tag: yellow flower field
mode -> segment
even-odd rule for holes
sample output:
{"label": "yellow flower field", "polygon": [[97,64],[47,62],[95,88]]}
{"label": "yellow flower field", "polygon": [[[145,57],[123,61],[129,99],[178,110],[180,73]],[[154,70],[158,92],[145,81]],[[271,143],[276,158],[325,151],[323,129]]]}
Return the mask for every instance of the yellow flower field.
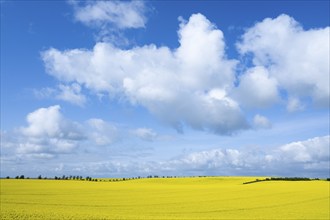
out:
{"label": "yellow flower field", "polygon": [[67,180],[33,180],[1,179],[1,219],[116,219],[254,219],[329,219],[330,207],[330,182],[321,180],[317,181],[267,181],[244,185],[243,182],[255,180],[255,177],[205,177],[201,178],[173,178],[165,179],[161,178],[141,179],[114,182],[102,181],[95,182]]}

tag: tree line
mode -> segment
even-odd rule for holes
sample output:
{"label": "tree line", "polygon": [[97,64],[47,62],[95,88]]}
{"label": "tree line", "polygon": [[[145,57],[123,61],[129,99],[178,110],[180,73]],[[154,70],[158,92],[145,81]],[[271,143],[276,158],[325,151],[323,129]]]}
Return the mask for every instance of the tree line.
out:
{"label": "tree line", "polygon": [[[314,178],[298,177],[270,177],[272,178],[258,179],[251,181],[242,183],[245,184],[249,184],[258,182],[267,181],[304,181],[321,180],[318,178]],[[328,181],[330,181],[330,178],[325,179]]]}
{"label": "tree line", "polygon": [[[40,175],[36,178],[25,177],[24,175],[20,175],[13,178],[14,179],[40,179],[61,180],[71,180],[92,181],[96,181],[94,182],[101,181],[115,181],[113,182],[120,181],[124,181],[137,179],[146,178],[186,178],[183,176],[166,176],[150,175],[145,177],[137,176],[139,177],[121,178],[114,178],[105,180],[89,177],[91,176],[86,176],[85,178],[82,176],[76,175],[78,176],[72,175],[67,176],[65,175],[59,176],[55,176],[52,178],[44,177]],[[319,178],[315,178],[297,177],[270,177],[272,178],[258,179],[251,181],[242,183],[247,184],[265,181],[303,181],[320,180]],[[207,176],[189,176],[192,177],[200,177],[198,178],[205,177],[209,177]],[[6,179],[11,179],[11,177],[7,175]],[[330,178],[326,178],[327,181],[330,181]]]}
{"label": "tree line", "polygon": [[[41,175],[40,175],[36,178],[25,177],[24,175],[20,175],[13,178],[14,179],[41,179],[58,180],[79,180],[94,181],[98,181],[98,179],[88,176],[84,178],[83,176],[74,176],[72,175],[68,176],[64,175],[60,176],[54,176],[54,178],[44,177]],[[13,179],[9,176],[7,176],[6,179]]]}

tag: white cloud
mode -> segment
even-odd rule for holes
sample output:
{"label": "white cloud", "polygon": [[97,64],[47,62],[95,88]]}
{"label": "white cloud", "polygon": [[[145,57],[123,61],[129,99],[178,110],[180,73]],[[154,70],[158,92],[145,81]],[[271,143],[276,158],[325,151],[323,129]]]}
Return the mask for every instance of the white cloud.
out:
{"label": "white cloud", "polygon": [[158,169],[162,170],[162,167],[166,167],[166,169],[178,172],[197,174],[232,175],[274,175],[291,176],[320,175],[324,177],[328,175],[330,163],[329,144],[330,136],[323,136],[301,141],[294,142],[281,146],[276,147],[274,150],[261,149],[257,150],[220,149],[215,149],[206,151],[194,152],[166,162],[159,164]]}
{"label": "white cloud", "polygon": [[60,112],[60,108],[59,104],[54,106],[51,106],[47,108],[40,108],[33,112],[28,114],[27,118],[28,126],[21,128],[22,133],[27,136],[32,137],[46,137],[53,138],[55,137],[75,140],[76,139],[81,139],[83,134],[79,131],[79,127],[76,123],[69,121],[64,118]]}
{"label": "white cloud", "polygon": [[[242,37],[242,41],[237,44],[239,50],[241,54],[247,54],[252,53],[254,66],[264,66],[269,72],[270,77],[276,79],[280,88],[285,90],[290,96],[298,98],[312,98],[313,102],[318,106],[329,107],[329,43],[329,27],[316,29],[304,30],[302,26],[291,17],[283,14],[273,19],[267,18],[248,29]],[[293,102],[288,104],[292,106]]]}
{"label": "white cloud", "polygon": [[321,161],[326,162],[326,160],[329,164],[330,155],[329,150],[330,152],[329,145],[330,147],[329,139],[330,141],[330,136],[325,136],[323,137],[318,137],[302,141],[293,142],[280,147],[280,149],[281,157],[285,160],[291,162],[299,162],[308,163],[312,162],[314,163],[323,162]]}
{"label": "white cloud", "polygon": [[110,25],[114,26],[120,29],[135,28],[141,28],[145,27],[147,19],[145,15],[146,11],[146,7],[144,1],[96,1],[78,2],[72,1],[71,3],[74,7],[74,16],[77,21],[81,22],[86,25],[91,26],[95,26],[103,29]]}
{"label": "white cloud", "polygon": [[28,159],[43,159],[54,158],[62,154],[80,153],[89,151],[98,152],[100,148],[97,147],[102,146],[117,152],[117,154],[124,154],[127,150],[140,152],[145,150],[146,148],[142,146],[136,148],[132,146],[116,148],[116,143],[122,140],[122,137],[125,137],[125,141],[129,142],[131,138],[138,137],[143,140],[150,141],[154,140],[159,136],[152,129],[142,128],[134,130],[128,128],[124,128],[98,118],[92,118],[86,121],[82,124],[68,119],[63,116],[59,105],[44,108],[40,108],[28,114],[26,118],[27,122],[27,126],[23,126],[12,132],[1,131],[1,148],[5,149],[2,153],[7,157],[10,155],[16,155],[17,158]]}
{"label": "white cloud", "polygon": [[198,88],[205,87],[205,85],[217,87],[231,87],[235,76],[233,71],[237,61],[226,59],[225,50],[225,45],[223,33],[202,14],[193,14],[188,21],[181,21],[180,28],[178,32],[180,45],[175,54],[180,65],[180,72],[182,72],[181,76],[183,83],[192,88]]}
{"label": "white cloud", "polygon": [[261,128],[265,129],[270,128],[272,127],[271,122],[265,117],[261,115],[257,114],[256,116],[255,114],[253,121],[254,127],[258,129]]}
{"label": "white cloud", "polygon": [[236,79],[236,66],[239,61],[226,58],[224,37],[222,32],[201,14],[193,14],[187,22],[181,18],[178,32],[180,47],[173,49],[151,45],[139,46],[129,49],[121,49],[110,43],[101,42],[97,43],[92,50],[82,49],[76,49],[61,51],[53,48],[43,52],[42,57],[48,73],[64,83],[73,83],[88,89],[97,94],[104,94],[142,106],[162,121],[170,125],[180,132],[187,126],[199,130],[209,131],[218,134],[231,134],[250,127],[247,122],[241,110],[241,106],[248,108],[263,108],[270,107],[280,101],[281,97],[287,99],[287,111],[294,111],[303,109],[304,101],[311,99],[317,105],[328,106],[329,94],[329,66],[328,51],[329,47],[328,36],[329,28],[305,30],[292,18],[286,15],[281,15],[274,19],[268,18],[248,29],[237,46],[240,53],[244,55],[252,53],[254,67],[249,67]]}
{"label": "white cloud", "polygon": [[185,21],[180,24],[179,37],[180,47],[175,50],[164,47],[157,47],[153,45],[138,47],[127,50],[120,49],[109,43],[97,43],[92,51],[78,49],[63,51],[55,49],[49,49],[42,54],[48,73],[60,80],[67,83],[75,82],[98,93],[106,93],[124,97],[133,104],[142,105],[163,121],[181,131],[185,124],[195,129],[206,130],[219,134],[229,134],[248,127],[238,104],[228,94],[234,83],[236,61],[227,59],[224,50],[225,45],[222,32],[217,28],[201,14],[195,14],[190,17],[189,21]]}
{"label": "white cloud", "polygon": [[57,136],[57,135],[60,131],[60,122],[62,117],[59,111],[60,110],[60,106],[56,105],[58,106],[52,106],[48,108],[41,108],[27,115],[27,121],[29,125],[30,126],[22,128],[22,133],[26,135],[27,136],[47,136],[52,137]]}
{"label": "white cloud", "polygon": [[193,168],[194,169],[215,169],[225,165],[226,166],[238,166],[242,165],[242,161],[240,160],[241,154],[238,150],[232,149],[215,149],[215,150],[196,152],[189,154],[180,159],[180,163],[184,163],[183,164],[186,168],[187,169]]}
{"label": "white cloud", "polygon": [[21,127],[20,130],[22,136],[19,141],[19,146],[16,151],[20,154],[32,154],[36,155],[41,154],[45,155],[47,154],[68,153],[78,146],[79,141],[85,138],[85,136],[79,124],[68,120],[63,117],[60,111],[60,106],[56,105],[57,106],[51,106],[47,108],[40,108],[33,112],[28,114],[27,118],[28,126],[26,127]]}
{"label": "white cloud", "polygon": [[[92,118],[88,120],[83,124],[66,119],[61,112],[61,108],[58,104],[47,108],[40,108],[32,112],[27,115],[27,126],[21,127],[14,133],[1,132],[1,147],[5,147],[9,150],[14,150],[18,156],[29,158],[52,158],[62,154],[66,154],[76,152],[80,152],[84,149],[92,149],[96,146],[110,146],[119,140],[121,131],[114,125],[101,119]],[[82,148],[79,151],[78,147]]]}
{"label": "white cloud", "polygon": [[275,103],[279,98],[277,86],[277,80],[274,78],[269,76],[268,70],[262,66],[258,66],[248,69],[240,78],[240,84],[235,92],[235,96],[239,101],[242,104],[248,107],[253,108],[263,108],[268,107]]}

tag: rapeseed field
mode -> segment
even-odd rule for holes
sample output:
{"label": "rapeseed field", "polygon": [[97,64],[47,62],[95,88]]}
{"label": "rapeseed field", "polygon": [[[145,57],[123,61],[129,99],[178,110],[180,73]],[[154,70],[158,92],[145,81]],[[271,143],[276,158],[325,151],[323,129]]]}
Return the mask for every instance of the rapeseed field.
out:
{"label": "rapeseed field", "polygon": [[200,178],[161,178],[139,179],[115,182],[103,181],[94,182],[67,180],[31,180],[1,179],[1,219],[57,219],[123,219],[127,220],[134,219],[329,219],[330,207],[330,182],[321,180],[315,181],[266,181],[243,185],[243,182],[252,181],[256,177],[204,177]]}

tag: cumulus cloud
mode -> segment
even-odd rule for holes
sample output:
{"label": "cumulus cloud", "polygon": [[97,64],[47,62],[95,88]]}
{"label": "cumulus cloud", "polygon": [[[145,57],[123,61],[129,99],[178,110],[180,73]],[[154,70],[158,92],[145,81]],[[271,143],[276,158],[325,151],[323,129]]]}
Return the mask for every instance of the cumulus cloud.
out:
{"label": "cumulus cloud", "polygon": [[62,153],[68,153],[78,146],[80,140],[86,138],[79,124],[68,120],[63,117],[60,111],[60,106],[56,105],[57,106],[51,106],[47,108],[40,108],[33,112],[28,114],[27,119],[28,126],[19,128],[22,135],[17,152],[21,154],[49,155],[53,154]]}
{"label": "cumulus cloud", "polygon": [[177,163],[182,163],[182,164],[185,168],[186,169],[195,169],[199,170],[204,169],[213,169],[218,168],[226,164],[226,166],[235,166],[240,167],[243,163],[244,162],[240,159],[241,157],[241,152],[235,149],[216,149],[214,150],[198,152],[191,153],[176,161]]}
{"label": "cumulus cloud", "polygon": [[28,114],[27,118],[28,126],[21,128],[22,133],[27,136],[34,137],[47,137],[51,138],[56,137],[62,137],[68,139],[81,139],[81,134],[77,126],[72,122],[65,120],[60,112],[60,105],[54,105],[56,106],[51,106],[47,108],[40,108],[33,112]]}
{"label": "cumulus cloud", "polygon": [[240,77],[239,84],[235,92],[235,96],[240,103],[245,106],[252,108],[262,108],[269,107],[277,101],[279,100],[278,87],[277,89],[278,84],[275,78],[270,76],[268,70],[262,66],[258,66],[249,69]]}
{"label": "cumulus cloud", "polygon": [[330,168],[330,156],[329,152],[330,136],[323,136],[301,141],[294,142],[280,146],[279,146],[272,150],[260,149],[249,150],[227,149],[215,149],[206,151],[194,152],[169,161],[163,162],[160,167],[166,167],[167,170],[177,171],[184,171],[184,173],[200,174],[205,173],[217,175],[281,175],[283,176],[288,175],[292,176],[319,175],[325,177],[329,174]]}
{"label": "cumulus cloud", "polygon": [[48,73],[61,81],[69,83],[76,82],[95,92],[109,94],[124,97],[134,105],[142,105],[159,118],[182,132],[183,127],[187,125],[195,129],[206,130],[219,134],[229,134],[248,127],[238,104],[228,94],[234,83],[236,61],[227,59],[225,55],[225,45],[222,32],[201,14],[193,14],[188,21],[181,21],[180,28],[178,32],[180,45],[177,49],[173,50],[167,47],[158,47],[151,45],[123,50],[109,43],[97,43],[92,51],[77,49],[62,51],[53,48],[43,52],[42,56]]}
{"label": "cumulus cloud", "polygon": [[291,162],[313,163],[318,162],[324,162],[328,161],[328,163],[330,158],[329,147],[329,142],[330,136],[326,136],[322,137],[318,137],[306,140],[307,141],[299,141],[290,143],[280,147],[279,149],[281,157],[285,160]]}
{"label": "cumulus cloud", "polygon": [[329,173],[329,166],[330,156],[329,152],[330,136],[323,136],[301,141],[294,142],[281,146],[279,146],[272,150],[249,150],[227,149],[215,149],[207,151],[195,152],[185,155],[180,158],[166,162],[174,169],[182,169],[186,171],[200,171],[207,172],[219,175],[229,174],[244,175],[292,175],[320,175],[326,177]]}
{"label": "cumulus cloud", "polygon": [[[314,105],[328,107],[329,105],[329,49],[329,27],[308,30],[304,30],[301,24],[288,15],[283,14],[273,19],[267,18],[262,21],[257,23],[245,32],[237,46],[241,54],[252,54],[254,66],[263,66],[269,73],[269,77],[276,80],[279,87],[287,92],[290,97],[295,97],[296,100],[307,98],[312,98]],[[295,104],[289,101],[289,110],[295,108]]]}
{"label": "cumulus cloud", "polygon": [[183,132],[185,126],[218,134],[232,134],[240,130],[250,128],[240,107],[256,109],[270,107],[284,98],[287,102],[287,111],[303,110],[305,100],[311,99],[318,106],[328,106],[329,98],[329,58],[329,47],[328,36],[329,28],[304,30],[300,24],[287,15],[281,15],[274,19],[269,18],[257,23],[246,31],[236,46],[242,55],[252,55],[254,66],[246,68],[239,77],[236,72],[237,60],[227,59],[225,51],[225,43],[223,33],[202,14],[193,14],[187,21],[181,18],[178,33],[180,46],[174,50],[165,46],[159,47],[152,45],[139,46],[129,49],[122,49],[109,42],[97,42],[92,50],[84,49],[74,49],[62,51],[52,48],[43,52],[42,56],[47,72],[63,83],[79,85],[98,94],[104,94],[127,101],[134,105],[141,105],[162,121],[172,126],[179,132]]}
{"label": "cumulus cloud", "polygon": [[[64,117],[61,112],[61,108],[58,104],[47,108],[40,108],[32,112],[27,115],[27,121],[28,125],[19,129],[16,138],[12,138],[11,141],[7,141],[6,145],[14,147],[17,146],[16,151],[19,155],[31,156],[35,158],[41,158],[54,157],[60,154],[72,153],[79,147],[85,149],[89,147],[106,146],[110,146],[120,139],[120,129],[113,124],[97,118],[93,118],[88,120],[83,124],[70,120]],[[7,139],[14,136],[12,135],[6,135]]]}
{"label": "cumulus cloud", "polygon": [[[98,151],[98,147],[111,147],[115,146],[116,142],[121,141],[123,136],[127,139],[137,137],[145,141],[154,141],[158,135],[151,129],[143,128],[133,129],[129,129],[121,127],[112,122],[108,122],[98,118],[92,118],[80,123],[70,120],[63,116],[60,105],[37,109],[26,116],[27,125],[19,128],[12,132],[1,131],[0,135],[1,139],[1,148],[6,149],[3,153],[7,152],[10,155],[16,154],[16,158],[23,158],[46,159],[56,157],[62,154],[80,153],[88,150]],[[142,151],[146,148],[137,149],[133,149],[133,147],[123,148],[125,149]]]}

